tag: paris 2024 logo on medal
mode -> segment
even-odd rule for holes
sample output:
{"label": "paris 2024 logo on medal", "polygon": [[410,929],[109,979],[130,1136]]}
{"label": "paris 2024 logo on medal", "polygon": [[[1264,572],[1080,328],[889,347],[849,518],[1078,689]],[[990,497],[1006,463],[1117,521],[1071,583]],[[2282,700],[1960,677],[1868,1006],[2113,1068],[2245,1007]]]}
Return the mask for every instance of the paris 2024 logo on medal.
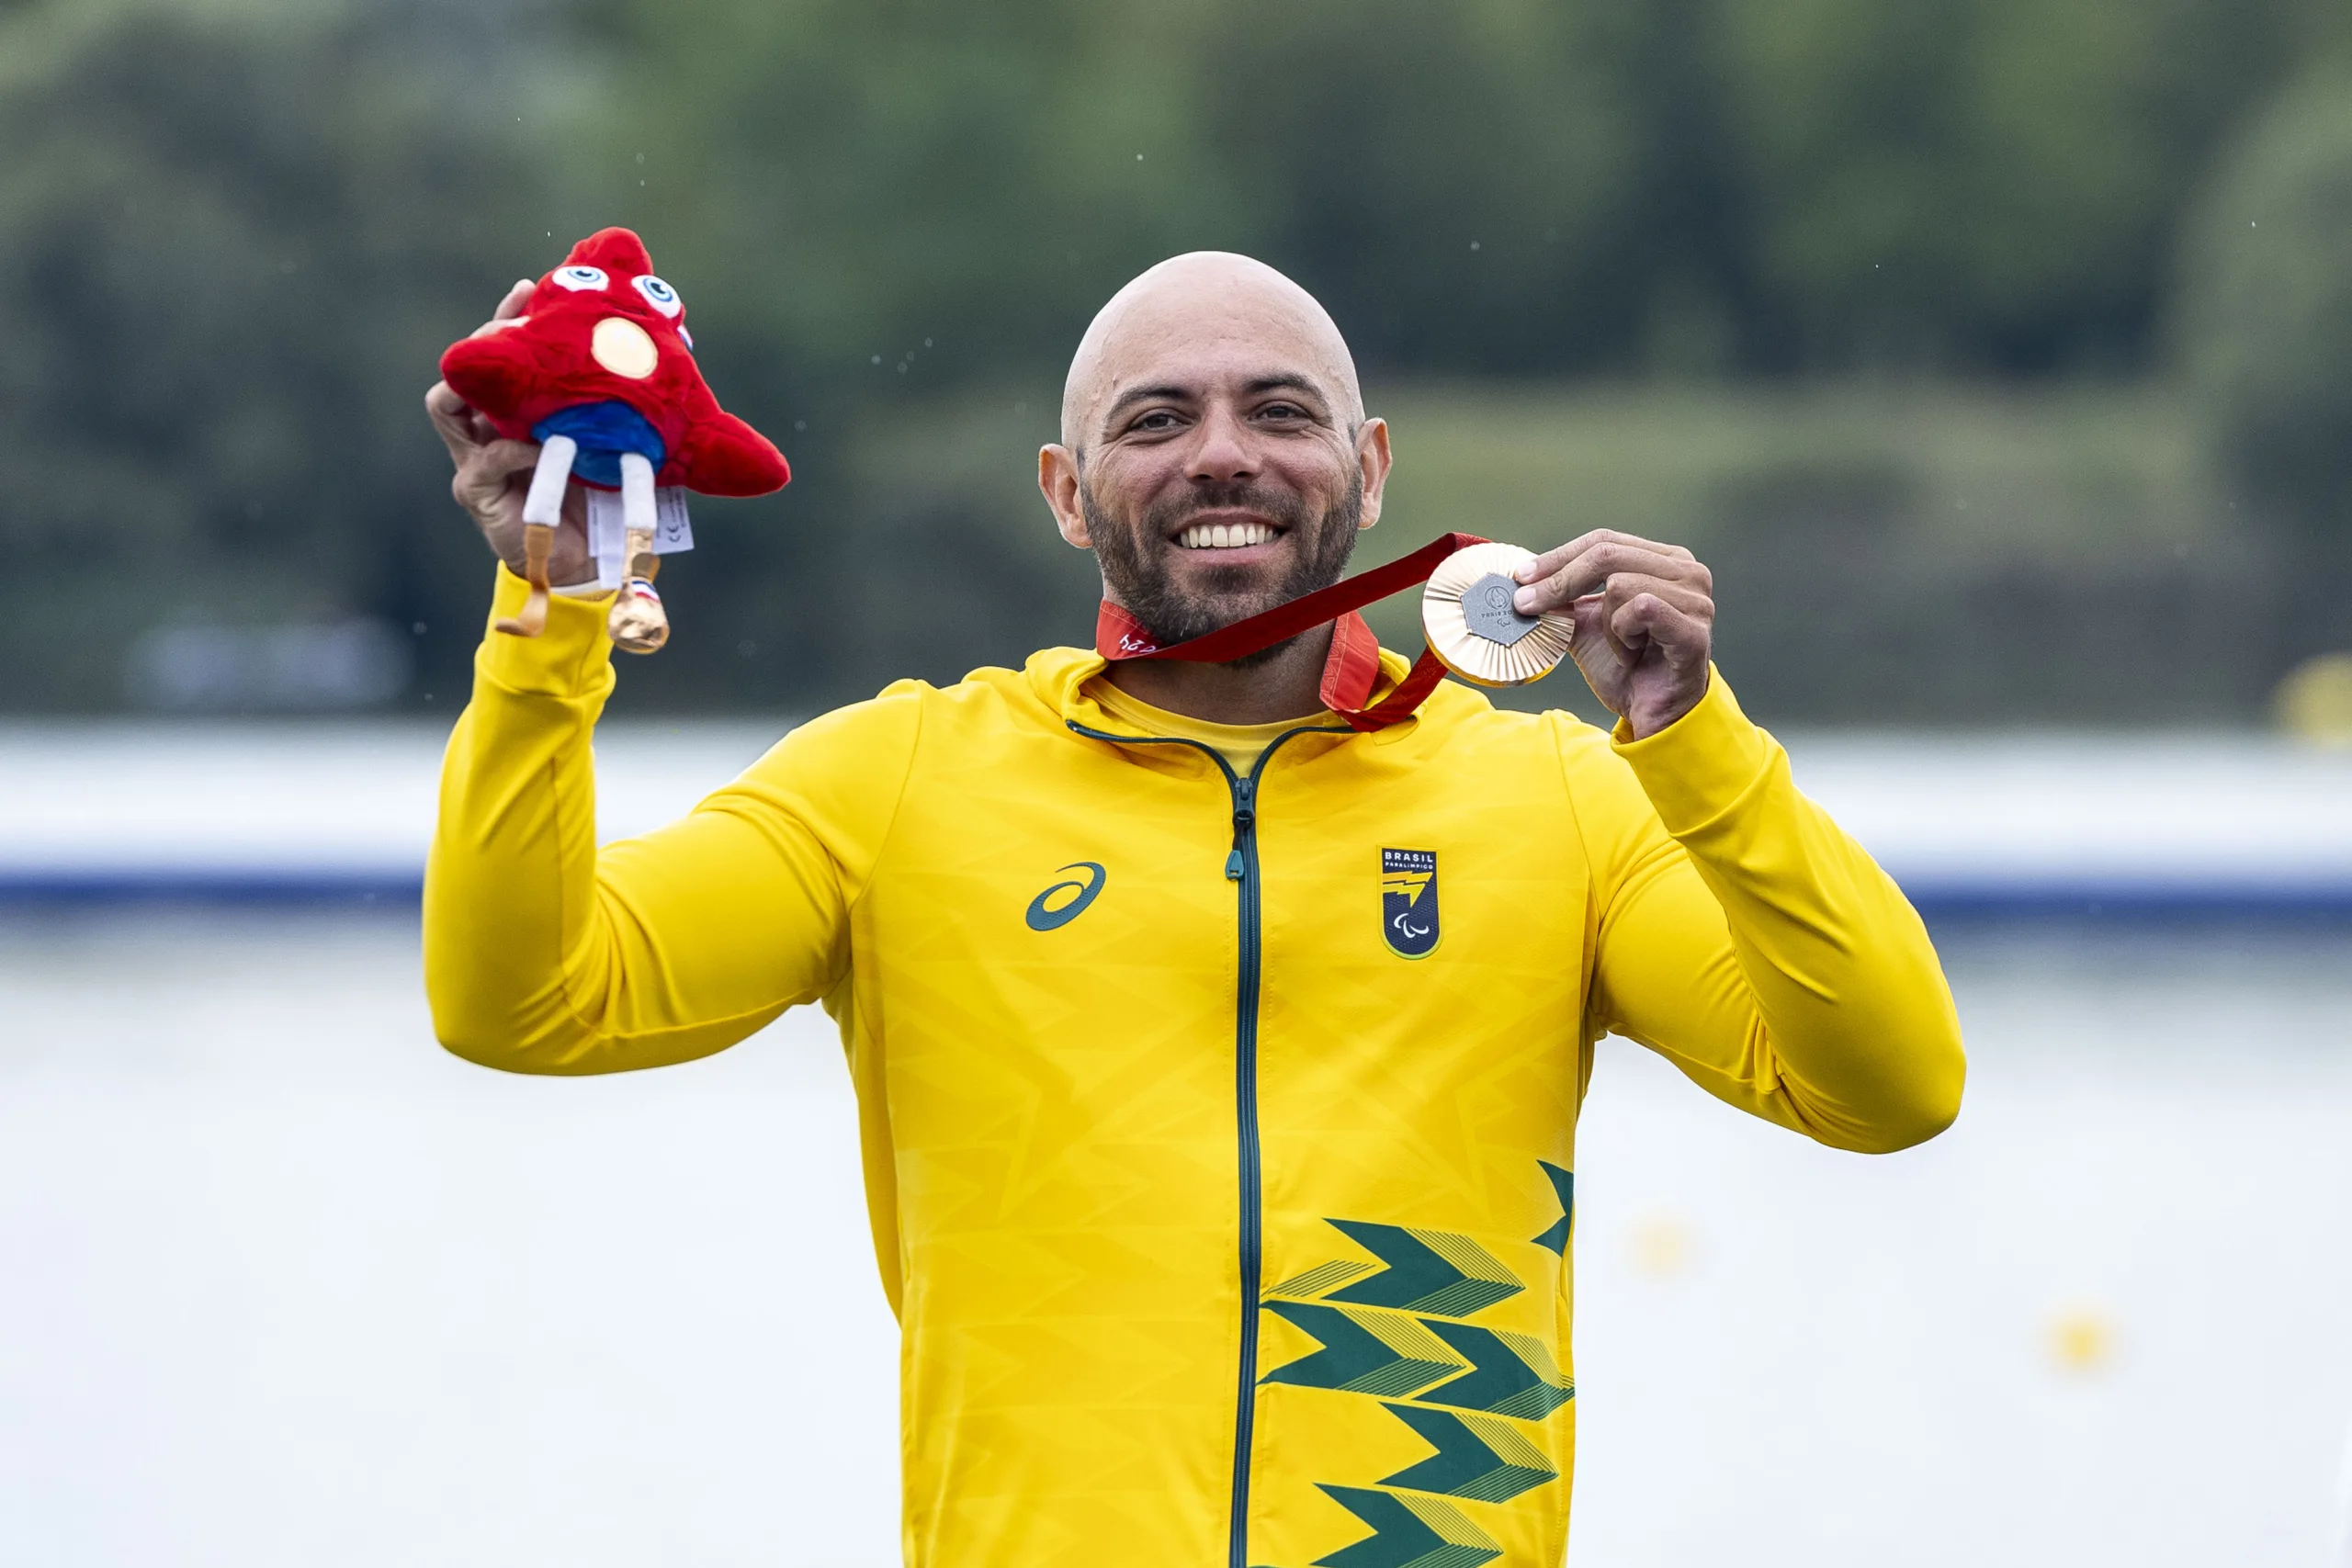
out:
{"label": "paris 2024 logo on medal", "polygon": [[1389,948],[1400,956],[1416,959],[1428,955],[1438,944],[1441,936],[1436,853],[1432,851],[1384,848],[1381,852],[1381,894],[1383,934]]}

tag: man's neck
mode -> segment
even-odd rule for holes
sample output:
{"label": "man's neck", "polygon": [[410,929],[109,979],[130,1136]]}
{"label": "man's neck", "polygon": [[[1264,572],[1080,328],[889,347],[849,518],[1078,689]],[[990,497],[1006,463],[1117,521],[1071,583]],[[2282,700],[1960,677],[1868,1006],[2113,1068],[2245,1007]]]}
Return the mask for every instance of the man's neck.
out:
{"label": "man's neck", "polygon": [[1104,676],[1123,692],[1153,707],[1211,723],[1251,726],[1312,716],[1324,710],[1319,688],[1333,631],[1327,624],[1300,635],[1264,661],[1248,668],[1167,660],[1130,660],[1110,663]]}

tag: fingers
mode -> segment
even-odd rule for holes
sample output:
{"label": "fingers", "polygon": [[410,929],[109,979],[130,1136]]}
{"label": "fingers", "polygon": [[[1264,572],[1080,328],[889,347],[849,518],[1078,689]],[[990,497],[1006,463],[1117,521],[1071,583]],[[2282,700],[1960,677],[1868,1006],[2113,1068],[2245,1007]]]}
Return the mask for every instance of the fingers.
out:
{"label": "fingers", "polygon": [[471,449],[458,463],[452,483],[452,493],[458,503],[486,524],[501,522],[501,503],[508,498],[512,476],[536,468],[540,449],[535,444],[507,440],[495,440]]}
{"label": "fingers", "polygon": [[469,334],[469,338],[481,338],[526,322],[530,319],[524,311],[537,286],[526,278],[513,285],[494,310],[492,318]]}
{"label": "fingers", "polygon": [[[1655,591],[1685,608],[1697,609],[1703,601],[1712,615],[1712,575],[1688,550],[1605,532],[1589,536],[1521,569],[1521,586],[1513,600],[1521,614],[1534,615],[1560,610],[1595,592],[1608,593],[1614,604],[1622,604],[1630,593],[1619,581],[1633,585],[1629,592]],[[1545,572],[1544,563],[1556,559],[1558,563]]]}
{"label": "fingers", "polygon": [[436,382],[427,392],[424,401],[429,419],[448,450],[454,463],[462,467],[481,447],[496,437],[493,431],[483,418],[461,399],[446,382]]}
{"label": "fingers", "polygon": [[517,281],[509,290],[493,311],[492,317],[469,334],[469,338],[480,338],[526,322],[530,318],[524,312],[536,286],[526,279]]}
{"label": "fingers", "polygon": [[1709,678],[1713,608],[1712,574],[1689,550],[1612,530],[1595,530],[1526,564],[1516,575],[1522,585],[1513,598],[1522,614],[1567,612],[1574,619],[1570,653],[1600,701],[1630,725],[1636,739],[1656,733],[1691,709],[1704,694]]}
{"label": "fingers", "polygon": [[1654,649],[1672,666],[1679,669],[1704,663],[1710,651],[1711,618],[1675,604],[1655,592],[1638,592],[1612,611],[1604,610],[1608,636],[1618,648],[1631,651]]}
{"label": "fingers", "polygon": [[1690,551],[1681,547],[1657,542],[1613,529],[1597,529],[1540,556],[1519,570],[1517,579],[1524,584],[1557,574],[1567,564],[1600,546],[1610,545],[1628,547],[1682,560],[1693,560]]}
{"label": "fingers", "polygon": [[[495,429],[445,382],[436,382],[424,397],[427,412],[455,462],[462,467],[479,448],[496,439]],[[527,278],[514,283],[497,305],[491,319],[468,335],[478,338],[527,321],[524,311],[537,286]]]}
{"label": "fingers", "polygon": [[1639,592],[1613,607],[1603,595],[1594,595],[1574,605],[1575,626],[1569,653],[1603,705],[1622,716],[1629,715],[1646,691],[1653,697],[1666,691],[1670,717],[1685,711],[1703,694],[1712,654],[1712,615],[1679,607],[1653,592]]}
{"label": "fingers", "polygon": [[1711,622],[1714,605],[1708,590],[1695,582],[1635,571],[1611,572],[1598,595],[1580,596],[1579,603],[1588,597],[1599,600],[1606,615],[1612,617],[1638,596],[1650,595],[1682,612]]}
{"label": "fingers", "polygon": [[535,443],[499,439],[477,448],[465,465],[465,473],[485,487],[494,490],[503,489],[507,479],[516,473],[535,469],[541,449]]}
{"label": "fingers", "polygon": [[1575,619],[1571,648],[1581,654],[1604,642],[1616,659],[1628,666],[1640,663],[1652,649],[1676,669],[1706,662],[1710,654],[1714,604],[1704,584],[1704,568],[1699,567],[1697,579],[1686,575],[1664,576],[1634,571],[1610,572],[1599,592],[1580,596],[1566,607]]}
{"label": "fingers", "polygon": [[1688,581],[1628,572],[1611,574],[1601,592],[1580,597],[1572,606],[1578,635],[1593,629],[1606,636],[1621,653],[1636,654],[1650,638],[1679,644],[1694,640],[1703,652],[1710,639],[1714,608],[1712,597]]}

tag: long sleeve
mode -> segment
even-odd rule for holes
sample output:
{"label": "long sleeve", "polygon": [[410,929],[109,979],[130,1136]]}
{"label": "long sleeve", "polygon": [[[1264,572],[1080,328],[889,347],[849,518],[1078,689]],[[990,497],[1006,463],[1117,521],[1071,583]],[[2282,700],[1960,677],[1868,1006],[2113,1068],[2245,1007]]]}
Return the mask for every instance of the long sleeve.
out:
{"label": "long sleeve", "polygon": [[1588,1022],[1594,1032],[1615,1031],[1657,1050],[1717,1098],[1835,1147],[1891,1152],[1933,1137],[1957,1116],[1965,1068],[1956,1013],[1926,928],[1890,877],[1792,784],[1786,752],[1746,717],[1718,674],[1699,706],[1660,733],[1640,740],[1563,734],[1562,760],[1595,872],[1598,940]]}
{"label": "long sleeve", "polygon": [[[848,976],[850,916],[886,837],[920,724],[920,702],[897,692],[807,724],[678,823],[600,851],[596,843],[592,728],[615,682],[603,601],[555,598],[540,638],[487,635],[477,657],[473,695],[448,744],[423,903],[425,979],[437,1036],[452,1053],[486,1066],[527,1073],[587,1074],[660,1066],[709,1055],[754,1032],[789,1006],[831,996]],[[519,607],[525,585],[502,568],[492,618]]]}

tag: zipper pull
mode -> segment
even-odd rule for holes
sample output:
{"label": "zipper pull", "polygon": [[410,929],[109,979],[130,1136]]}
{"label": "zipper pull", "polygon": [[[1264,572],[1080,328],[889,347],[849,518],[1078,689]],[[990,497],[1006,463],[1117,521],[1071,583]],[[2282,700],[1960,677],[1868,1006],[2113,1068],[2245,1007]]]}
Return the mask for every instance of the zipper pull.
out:
{"label": "zipper pull", "polygon": [[1244,862],[1241,845],[1244,839],[1252,832],[1254,826],[1254,798],[1256,784],[1254,778],[1241,778],[1235,781],[1235,805],[1233,814],[1234,843],[1226,865],[1226,875],[1228,880],[1239,882],[1244,876]]}

